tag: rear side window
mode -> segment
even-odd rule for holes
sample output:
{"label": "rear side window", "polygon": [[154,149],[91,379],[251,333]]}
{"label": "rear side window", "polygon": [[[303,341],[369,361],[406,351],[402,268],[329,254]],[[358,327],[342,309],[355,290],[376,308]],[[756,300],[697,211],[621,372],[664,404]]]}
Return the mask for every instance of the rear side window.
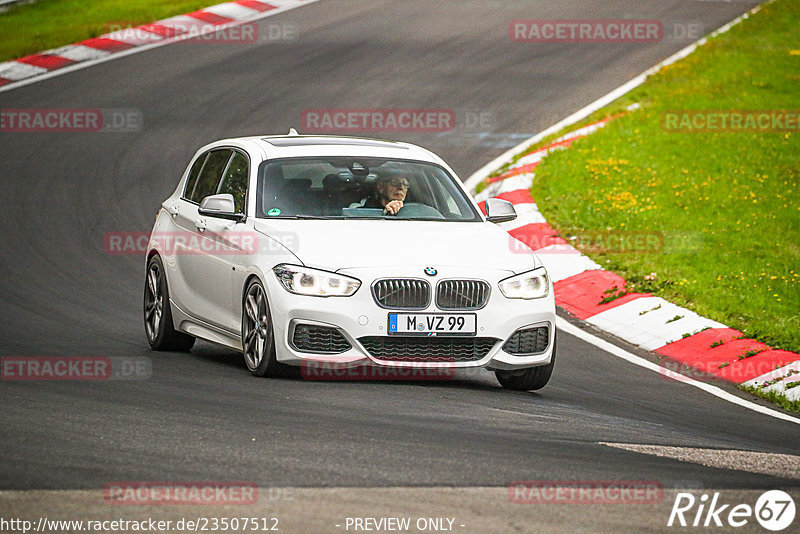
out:
{"label": "rear side window", "polygon": [[190,193],[187,186],[187,199],[194,202],[199,203],[207,196],[215,194],[217,186],[231,156],[233,150],[227,149],[216,150],[210,151],[192,191]]}
{"label": "rear side window", "polygon": [[244,213],[245,205],[245,200],[248,182],[248,160],[241,152],[235,152],[231,160],[217,191],[217,194],[224,193],[230,193],[234,198],[236,213]]}
{"label": "rear side window", "polygon": [[183,197],[188,199],[194,189],[201,171],[204,163],[209,153],[206,152],[196,159],[190,171],[184,192]]}

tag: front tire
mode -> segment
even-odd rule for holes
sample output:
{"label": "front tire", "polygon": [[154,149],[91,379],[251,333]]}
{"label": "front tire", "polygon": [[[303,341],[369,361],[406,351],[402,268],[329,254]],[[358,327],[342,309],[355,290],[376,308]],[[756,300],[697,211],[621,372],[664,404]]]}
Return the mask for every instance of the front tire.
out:
{"label": "front tire", "polygon": [[501,386],[507,389],[519,391],[525,391],[538,390],[544,387],[548,382],[552,374],[556,357],[556,343],[554,338],[553,349],[550,363],[542,366],[533,367],[521,370],[511,371],[496,370],[495,373],[497,379]]}
{"label": "front tire", "polygon": [[291,375],[292,367],[278,362],[276,358],[274,335],[269,304],[263,286],[259,280],[254,278],[248,285],[244,298],[242,316],[242,335],[243,357],[246,365],[253,375],[260,377],[283,377]]}
{"label": "front tire", "polygon": [[185,352],[191,349],[195,341],[193,336],[175,330],[171,313],[168,288],[163,266],[159,256],[155,254],[148,262],[145,284],[143,309],[145,330],[149,344],[153,350],[162,351],[178,351]]}

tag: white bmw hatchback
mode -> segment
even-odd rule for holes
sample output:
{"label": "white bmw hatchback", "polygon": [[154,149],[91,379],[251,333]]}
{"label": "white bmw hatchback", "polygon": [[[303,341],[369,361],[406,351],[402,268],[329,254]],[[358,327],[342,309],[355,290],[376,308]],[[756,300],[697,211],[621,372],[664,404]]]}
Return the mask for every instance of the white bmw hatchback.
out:
{"label": "white bmw hatchback", "polygon": [[187,167],[174,193],[162,203],[148,246],[144,298],[144,322],[149,344],[156,350],[190,350],[196,337],[242,351],[247,368],[256,376],[281,376],[302,366],[330,364],[344,368],[425,369],[485,368],[494,371],[503,387],[521,390],[540,389],[550,380],[555,358],[555,307],[552,283],[537,256],[495,224],[516,218],[512,204],[498,199],[487,200],[484,215],[449,167],[432,152],[407,143],[329,136],[304,136],[291,134],[219,140],[200,149]]}

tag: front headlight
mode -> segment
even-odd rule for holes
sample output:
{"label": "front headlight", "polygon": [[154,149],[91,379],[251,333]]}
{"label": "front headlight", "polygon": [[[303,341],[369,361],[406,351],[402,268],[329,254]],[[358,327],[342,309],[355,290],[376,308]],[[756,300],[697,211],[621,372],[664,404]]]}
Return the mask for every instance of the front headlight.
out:
{"label": "front headlight", "polygon": [[284,288],[291,293],[303,295],[324,297],[337,296],[349,296],[355,293],[362,283],[354,278],[330,272],[295,265],[281,264],[274,267],[273,271]]}
{"label": "front headlight", "polygon": [[501,291],[506,298],[531,299],[546,297],[549,292],[549,288],[548,277],[545,269],[541,267],[534,270],[510,277],[499,282],[498,285]]}

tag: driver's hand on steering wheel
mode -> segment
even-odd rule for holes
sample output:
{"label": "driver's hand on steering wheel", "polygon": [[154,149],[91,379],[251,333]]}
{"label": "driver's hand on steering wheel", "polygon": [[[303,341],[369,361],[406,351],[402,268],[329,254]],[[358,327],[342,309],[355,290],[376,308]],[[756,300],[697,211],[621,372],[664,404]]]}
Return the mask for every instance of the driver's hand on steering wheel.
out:
{"label": "driver's hand on steering wheel", "polygon": [[403,201],[399,200],[393,200],[386,204],[384,209],[384,213],[394,215],[396,215],[403,206]]}

